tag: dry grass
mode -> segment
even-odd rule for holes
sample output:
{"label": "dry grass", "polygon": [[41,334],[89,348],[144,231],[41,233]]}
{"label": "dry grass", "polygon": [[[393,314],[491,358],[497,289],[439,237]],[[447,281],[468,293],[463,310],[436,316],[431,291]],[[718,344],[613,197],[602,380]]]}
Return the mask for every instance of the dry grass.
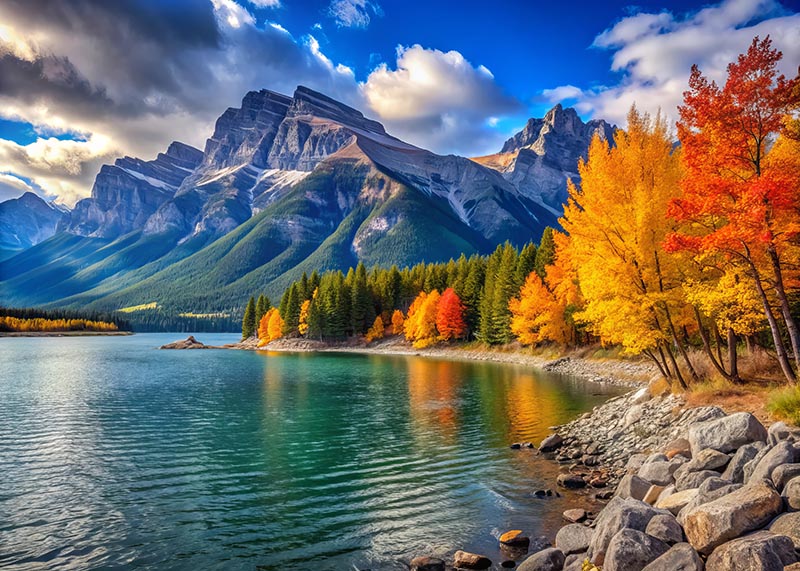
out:
{"label": "dry grass", "polygon": [[777,388],[770,392],[766,405],[767,409],[775,418],[789,422],[800,426],[800,387],[796,385],[785,387]]}
{"label": "dry grass", "polygon": [[693,384],[686,395],[687,405],[691,407],[717,405],[728,413],[744,411],[753,413],[763,422],[769,422],[771,418],[767,405],[770,393],[776,388],[772,382],[750,382],[739,384],[735,384],[723,379],[718,378]]}

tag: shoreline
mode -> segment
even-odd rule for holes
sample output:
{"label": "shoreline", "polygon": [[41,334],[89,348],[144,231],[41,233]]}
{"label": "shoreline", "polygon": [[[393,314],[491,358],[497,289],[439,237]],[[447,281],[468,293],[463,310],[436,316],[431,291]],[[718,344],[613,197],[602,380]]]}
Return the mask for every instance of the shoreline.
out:
{"label": "shoreline", "polygon": [[126,331],[112,331],[108,332],[92,331],[55,331],[51,332],[35,331],[29,332],[0,332],[0,338],[6,337],[10,338],[17,337],[73,337],[96,336],[127,336],[134,335],[134,332]]}

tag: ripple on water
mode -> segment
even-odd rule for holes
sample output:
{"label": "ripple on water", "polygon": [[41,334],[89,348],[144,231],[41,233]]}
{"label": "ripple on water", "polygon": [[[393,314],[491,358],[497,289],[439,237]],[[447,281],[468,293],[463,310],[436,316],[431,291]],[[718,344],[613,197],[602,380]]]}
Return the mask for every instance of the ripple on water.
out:
{"label": "ripple on water", "polygon": [[[604,397],[587,384],[509,365],[350,355],[269,355],[227,351],[187,353],[154,350],[175,335],[150,334],[115,338],[5,339],[0,344],[0,358],[6,369],[0,384],[0,474],[0,566],[18,569],[293,569],[404,569],[402,562],[419,553],[447,554],[457,548],[473,549],[497,558],[496,530],[517,527],[536,534],[547,519],[557,518],[570,500],[536,501],[528,493],[553,477],[553,468],[526,451],[509,451],[509,442],[543,438],[548,428],[598,404]],[[222,343],[231,338],[205,336],[205,342]]]}

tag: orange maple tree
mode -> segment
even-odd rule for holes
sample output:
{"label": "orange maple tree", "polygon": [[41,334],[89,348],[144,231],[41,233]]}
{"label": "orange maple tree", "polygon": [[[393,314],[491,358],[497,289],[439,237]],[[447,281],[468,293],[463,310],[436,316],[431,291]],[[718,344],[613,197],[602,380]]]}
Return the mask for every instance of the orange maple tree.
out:
{"label": "orange maple tree", "polygon": [[[697,66],[693,66],[688,89],[684,94],[684,104],[679,109],[678,133],[683,149],[682,155],[686,174],[681,183],[682,195],[671,203],[667,213],[683,225],[681,230],[666,238],[666,248],[672,251],[687,250],[699,256],[717,255],[716,262],[743,268],[753,280],[771,330],[779,362],[787,379],[796,380],[776,317],[776,312],[782,316],[790,338],[798,368],[800,368],[800,332],[790,311],[785,282],[786,250],[798,234],[798,185],[787,177],[784,169],[772,168],[768,156],[773,143],[784,127],[787,116],[800,106],[800,75],[790,79],[778,74],[777,66],[783,55],[773,48],[769,36],[762,40],[756,37],[745,54],[729,65],[727,79],[722,87],[705,77]],[[767,289],[773,289],[777,308],[771,302]]]}
{"label": "orange maple tree", "polygon": [[448,341],[454,339],[462,338],[466,332],[467,326],[464,317],[465,308],[460,298],[456,293],[453,288],[447,288],[441,295],[438,306],[436,316],[436,327],[442,340]]}

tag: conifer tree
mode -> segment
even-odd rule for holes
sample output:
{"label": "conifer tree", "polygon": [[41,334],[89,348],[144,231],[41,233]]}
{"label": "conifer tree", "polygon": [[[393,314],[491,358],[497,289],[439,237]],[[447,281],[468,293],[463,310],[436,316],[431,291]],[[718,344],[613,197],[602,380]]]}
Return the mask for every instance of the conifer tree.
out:
{"label": "conifer tree", "polygon": [[[353,277],[351,295],[352,302],[351,309],[353,334],[358,335],[364,333],[370,324],[367,320],[369,316],[371,303],[367,286],[367,277],[365,267],[363,263],[359,263]],[[372,313],[375,313],[373,308]]]}
{"label": "conifer tree", "polygon": [[555,256],[555,245],[553,237],[553,228],[549,227],[546,227],[543,233],[539,246],[536,251],[534,266],[534,268],[540,278],[545,278],[545,267],[552,264]]}
{"label": "conifer tree", "polygon": [[299,325],[299,320],[301,308],[301,302],[298,283],[296,281],[289,289],[286,304],[285,313],[281,315],[284,321],[283,330],[283,334],[287,335],[297,330]]}
{"label": "conifer tree", "polygon": [[267,312],[271,308],[271,304],[268,298],[264,294],[260,294],[258,298],[256,305],[255,323],[260,324],[262,318]]}
{"label": "conifer tree", "polygon": [[255,334],[256,324],[256,306],[254,297],[251,296],[245,310],[242,325],[242,338],[246,339],[253,336]]}
{"label": "conifer tree", "polygon": [[514,277],[515,284],[518,288],[522,286],[530,272],[534,270],[535,266],[537,250],[535,244],[529,242],[520,252]]}
{"label": "conifer tree", "polygon": [[509,300],[520,291],[514,280],[514,275],[517,265],[517,254],[515,249],[507,242],[503,248],[502,255],[499,263],[493,291],[493,300],[491,309],[492,331],[492,336],[489,340],[490,343],[508,343],[513,339],[510,327],[511,317],[509,306]]}

